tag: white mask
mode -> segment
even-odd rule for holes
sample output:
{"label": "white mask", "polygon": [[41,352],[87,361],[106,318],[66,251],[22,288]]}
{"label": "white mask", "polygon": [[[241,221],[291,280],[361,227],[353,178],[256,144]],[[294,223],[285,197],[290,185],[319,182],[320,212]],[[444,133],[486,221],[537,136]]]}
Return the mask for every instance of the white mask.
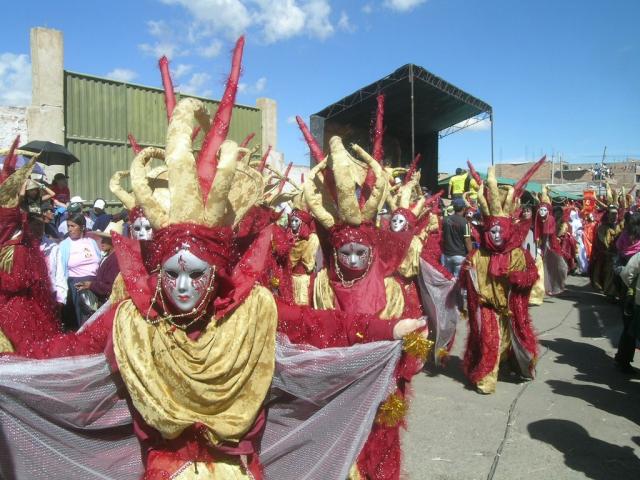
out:
{"label": "white mask", "polygon": [[544,218],[548,215],[548,211],[547,207],[543,206],[541,206],[538,211],[539,215]]}
{"label": "white mask", "polygon": [[406,230],[408,226],[407,218],[401,213],[397,213],[392,216],[391,223],[390,227],[392,232],[398,232]]}
{"label": "white mask", "polygon": [[294,234],[297,234],[300,228],[302,222],[301,221],[298,217],[294,216],[292,216],[290,220],[290,224],[291,230]]}
{"label": "white mask", "polygon": [[350,242],[341,246],[337,251],[338,262],[340,265],[355,271],[365,271],[369,264],[371,251],[368,246],[355,242]]}
{"label": "white mask", "polygon": [[137,240],[152,240],[153,236],[153,230],[149,221],[146,217],[137,217],[131,226],[131,237]]}
{"label": "white mask", "polygon": [[201,300],[209,293],[208,289],[213,288],[213,281],[215,277],[215,268],[185,249],[182,249],[165,261],[162,266],[161,277],[161,285],[166,298],[181,312],[186,313],[200,306]]}
{"label": "white mask", "polygon": [[500,225],[495,225],[490,228],[489,232],[493,243],[497,246],[501,246],[503,244],[504,240],[502,236],[501,227]]}

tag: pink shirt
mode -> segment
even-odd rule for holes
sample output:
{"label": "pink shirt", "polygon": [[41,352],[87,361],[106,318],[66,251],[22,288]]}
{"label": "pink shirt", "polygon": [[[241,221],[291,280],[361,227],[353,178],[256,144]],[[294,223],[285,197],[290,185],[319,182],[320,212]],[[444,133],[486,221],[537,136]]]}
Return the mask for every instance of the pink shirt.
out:
{"label": "pink shirt", "polygon": [[71,241],[70,253],[68,263],[68,277],[80,277],[95,276],[100,263],[100,258],[96,254],[96,250],[99,250],[94,240],[90,238],[79,238],[81,239]]}

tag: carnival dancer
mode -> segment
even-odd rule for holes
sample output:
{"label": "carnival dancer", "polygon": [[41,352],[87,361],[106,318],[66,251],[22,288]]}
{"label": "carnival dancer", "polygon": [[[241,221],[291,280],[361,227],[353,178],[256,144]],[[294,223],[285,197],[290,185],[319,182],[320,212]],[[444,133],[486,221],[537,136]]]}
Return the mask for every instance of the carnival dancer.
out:
{"label": "carnival dancer", "polygon": [[568,270],[567,264],[561,254],[556,229],[556,222],[552,212],[551,200],[548,194],[547,187],[545,186],[539,196],[539,202],[534,225],[534,236],[539,250],[538,252],[542,259],[544,273],[545,293],[549,295],[556,295],[564,291]]}
{"label": "carnival dancer", "polygon": [[27,225],[27,215],[19,209],[19,199],[20,189],[30,174],[34,164],[34,159],[18,170],[14,170],[17,158],[14,153],[19,141],[19,136],[14,142],[5,159],[0,176],[0,306],[0,352],[13,352],[27,356],[30,343],[46,339],[61,332],[61,325],[57,315],[55,301],[51,294],[52,290],[44,257],[39,247],[40,239],[31,233]]}
{"label": "carnival dancer", "polygon": [[538,278],[533,286],[531,290],[529,301],[529,305],[542,305],[545,293],[544,276],[544,269],[541,255],[539,253],[533,230],[533,205],[530,203],[526,203],[521,206],[520,222],[523,222],[523,229],[525,223],[528,224],[526,235],[521,247],[530,254],[535,261]]}
{"label": "carnival dancer", "polygon": [[464,359],[464,371],[479,393],[489,394],[495,391],[500,363],[510,357],[519,374],[526,378],[533,378],[537,355],[537,341],[531,326],[528,310],[530,290],[538,277],[535,264],[530,254],[521,247],[522,236],[513,216],[517,211],[519,198],[529,178],[540,167],[538,162],[513,189],[509,188],[505,194],[498,189],[493,167],[489,167],[487,181],[481,184],[478,199],[484,219],[484,228],[481,247],[469,256],[462,271],[461,280],[467,291],[469,322],[469,333]]}
{"label": "carnival dancer", "polygon": [[[596,230],[596,234],[593,249],[590,274],[591,276],[591,283],[594,288],[602,291],[612,302],[619,295],[618,288],[616,287],[614,275],[615,258],[617,253],[615,243],[624,226],[624,222],[619,222],[619,209],[617,205],[611,201],[607,207],[606,214],[602,219]],[[607,200],[613,200],[613,195],[609,192]],[[610,188],[607,189],[611,192]]]}
{"label": "carnival dancer", "polygon": [[559,210],[559,221],[556,222],[556,231],[560,252],[567,265],[568,273],[571,273],[575,271],[577,264],[576,260],[578,255],[578,246],[571,221],[571,214],[574,210],[573,206],[565,206]]}
{"label": "carnival dancer", "polygon": [[[389,320],[401,318],[408,307],[401,286],[394,277],[409,248],[412,238],[401,239],[391,232],[378,229],[373,222],[387,195],[389,182],[380,164],[356,144],[352,146],[359,160],[350,155],[338,136],[330,139],[330,154],[313,168],[303,187],[306,201],[314,218],[325,229],[327,242],[323,245],[327,266],[318,272],[313,284],[313,306],[318,309],[333,309],[353,315],[374,314]],[[420,368],[427,354],[427,343],[419,333],[405,336],[405,355],[397,369],[397,390],[380,406],[377,419],[352,471],[352,478],[391,479],[400,477],[400,447],[399,428],[403,423],[406,410],[406,389],[408,381]],[[324,348],[334,346],[332,339],[309,337],[300,341]]]}

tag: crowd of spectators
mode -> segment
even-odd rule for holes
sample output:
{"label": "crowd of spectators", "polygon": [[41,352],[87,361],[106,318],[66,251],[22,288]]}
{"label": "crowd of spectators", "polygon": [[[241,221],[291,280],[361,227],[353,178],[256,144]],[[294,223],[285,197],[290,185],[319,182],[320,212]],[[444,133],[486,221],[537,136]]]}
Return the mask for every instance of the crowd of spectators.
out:
{"label": "crowd of spectators", "polygon": [[28,224],[32,240],[39,243],[47,263],[52,292],[52,301],[58,305],[65,330],[76,330],[108,299],[119,270],[111,241],[111,232],[123,233],[127,228],[128,214],[126,210],[109,213],[106,201],[98,197],[91,203],[77,195],[72,195],[68,185],[68,176],[58,172],[49,186],[42,180],[28,179],[22,187],[20,205],[29,217]]}

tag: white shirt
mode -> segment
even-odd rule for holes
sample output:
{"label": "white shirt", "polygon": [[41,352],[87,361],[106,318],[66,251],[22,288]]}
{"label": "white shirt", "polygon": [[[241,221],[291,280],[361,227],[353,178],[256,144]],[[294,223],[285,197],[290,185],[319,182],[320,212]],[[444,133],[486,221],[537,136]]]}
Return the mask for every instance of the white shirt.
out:
{"label": "white shirt", "polygon": [[54,294],[55,292],[56,301],[59,303],[65,304],[67,300],[68,288],[67,282],[64,275],[64,270],[62,266],[60,249],[54,241],[44,236],[40,245],[40,249],[45,257],[47,264],[49,277]]}

